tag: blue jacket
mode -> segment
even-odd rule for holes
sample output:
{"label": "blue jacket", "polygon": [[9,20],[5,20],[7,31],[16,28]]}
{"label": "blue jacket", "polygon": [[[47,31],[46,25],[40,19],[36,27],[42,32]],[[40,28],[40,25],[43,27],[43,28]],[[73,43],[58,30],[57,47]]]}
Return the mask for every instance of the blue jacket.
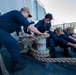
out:
{"label": "blue jacket", "polygon": [[64,37],[58,36],[57,36],[55,32],[49,31],[50,36],[55,42],[60,43],[67,45],[68,41],[63,38]]}
{"label": "blue jacket", "polygon": [[11,33],[18,30],[19,26],[23,25],[26,29],[30,24],[28,20],[24,17],[20,11],[14,10],[12,11],[11,11],[7,13],[3,14],[5,15],[0,16],[0,28],[4,29],[5,30],[9,33]]}
{"label": "blue jacket", "polygon": [[[16,31],[17,37],[19,34],[20,31],[21,33],[21,27],[20,25]],[[31,34],[31,31],[29,29],[28,32],[26,27],[23,28],[23,29],[25,33]],[[35,22],[30,22],[30,24],[33,24]]]}
{"label": "blue jacket", "polygon": [[40,20],[36,25],[35,23],[35,27],[41,32],[44,33],[45,31],[49,31],[51,26],[51,23],[48,23],[45,27],[44,24],[44,20]]}
{"label": "blue jacket", "polygon": [[67,34],[62,34],[61,37],[62,37],[69,42],[76,44],[76,41],[75,41],[67,36],[65,35]]}

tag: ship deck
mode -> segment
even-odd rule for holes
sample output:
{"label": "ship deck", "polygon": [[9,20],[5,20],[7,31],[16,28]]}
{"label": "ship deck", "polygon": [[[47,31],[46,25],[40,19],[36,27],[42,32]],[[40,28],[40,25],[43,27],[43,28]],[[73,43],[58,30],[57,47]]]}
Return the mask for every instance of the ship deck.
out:
{"label": "ship deck", "polygon": [[[33,57],[29,55],[29,56],[26,54],[21,54],[21,59],[19,59],[27,64],[26,68],[20,71],[14,72],[13,73],[10,71],[11,65],[12,64],[10,55],[7,51],[6,49],[3,49],[1,52],[5,65],[7,69],[10,74],[11,75],[76,75],[76,66],[74,65],[65,64],[57,63],[47,63],[41,62],[33,58]],[[62,49],[61,51],[58,47],[56,50],[56,55],[57,53],[56,57],[58,57],[56,58],[63,57],[61,58],[66,57],[62,55]],[[72,56],[76,57],[76,53],[74,53],[71,51],[69,52],[73,55]],[[0,70],[0,75],[2,75],[1,71]]]}

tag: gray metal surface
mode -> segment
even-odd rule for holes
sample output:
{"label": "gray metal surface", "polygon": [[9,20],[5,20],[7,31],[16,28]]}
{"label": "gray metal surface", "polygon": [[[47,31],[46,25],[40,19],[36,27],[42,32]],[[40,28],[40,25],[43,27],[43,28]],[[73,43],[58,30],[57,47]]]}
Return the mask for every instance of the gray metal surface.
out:
{"label": "gray metal surface", "polygon": [[[11,66],[12,64],[10,54],[6,51],[8,50],[4,50],[2,51],[1,52],[3,57],[6,67],[10,74],[11,75],[76,75],[76,66],[66,64],[52,63],[44,63],[39,61],[27,56],[24,54],[22,55],[21,60],[21,61],[26,63],[27,65],[28,66],[24,69],[23,70],[12,73],[11,74],[10,68],[11,70]],[[62,56],[60,57],[64,57],[61,53],[63,52],[59,50],[59,47],[56,51],[57,55],[55,56],[59,57]],[[71,52],[73,55],[76,55],[75,53]],[[0,71],[0,75],[3,75],[1,73]]]}

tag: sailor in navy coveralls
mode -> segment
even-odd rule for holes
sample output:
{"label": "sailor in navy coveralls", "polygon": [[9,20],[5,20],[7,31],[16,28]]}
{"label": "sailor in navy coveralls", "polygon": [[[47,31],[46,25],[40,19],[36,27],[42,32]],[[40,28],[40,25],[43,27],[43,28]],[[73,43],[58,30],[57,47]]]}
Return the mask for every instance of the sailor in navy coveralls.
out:
{"label": "sailor in navy coveralls", "polygon": [[12,71],[15,71],[23,69],[25,66],[24,64],[20,64],[19,62],[20,56],[20,44],[19,46],[18,41],[15,40],[10,34],[11,33],[18,30],[19,26],[23,25],[24,27],[29,29],[29,30],[34,32],[39,35],[39,34],[43,34],[41,32],[36,29],[38,28],[36,28],[32,25],[31,25],[27,19],[29,17],[31,17],[29,10],[27,7],[24,7],[20,10],[22,11],[14,10],[9,12],[4,14],[5,15],[0,16],[0,46],[4,45],[2,46],[6,47],[10,54],[12,59],[13,64]]}
{"label": "sailor in navy coveralls", "polygon": [[66,48],[71,47],[72,47],[76,49],[76,41],[75,41],[72,39],[66,36],[63,31],[61,27],[57,27],[54,32],[50,31],[49,32],[51,39],[52,37],[55,43],[55,46],[59,46],[63,48],[64,50],[63,54],[67,57],[72,57],[69,53],[68,49]]}
{"label": "sailor in navy coveralls", "polygon": [[[49,32],[50,30],[51,25],[51,21],[53,18],[52,14],[48,13],[49,14],[46,14],[44,19],[39,21],[36,25],[35,23],[35,27],[41,32],[44,33],[45,32]],[[55,45],[53,40],[50,36],[50,38],[47,38],[47,47],[50,47],[52,49],[50,51],[51,57],[55,57]]]}

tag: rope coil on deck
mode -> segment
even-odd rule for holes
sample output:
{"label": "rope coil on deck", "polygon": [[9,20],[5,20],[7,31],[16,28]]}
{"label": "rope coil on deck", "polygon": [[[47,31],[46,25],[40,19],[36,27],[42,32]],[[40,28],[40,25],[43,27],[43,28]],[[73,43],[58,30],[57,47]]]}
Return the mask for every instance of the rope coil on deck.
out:
{"label": "rope coil on deck", "polygon": [[31,52],[30,51],[31,55],[33,55],[35,57],[48,57],[49,56],[49,52],[48,48],[45,52],[41,52],[31,47],[30,46]]}
{"label": "rope coil on deck", "polygon": [[[40,60],[38,61],[48,62],[61,63],[66,63],[74,65],[76,65],[76,58],[47,58],[46,59],[47,55],[49,55],[49,52],[48,54],[46,49],[46,52],[42,54],[43,53],[41,53],[37,50],[31,47],[30,46],[31,50],[31,53],[35,59]],[[21,41],[18,43],[30,44],[28,45],[33,44],[33,40],[34,41],[46,38],[44,35],[40,35],[42,36],[34,36],[34,38],[29,38],[31,39],[28,38],[27,40]]]}
{"label": "rope coil on deck", "polygon": [[[45,55],[42,55],[38,56],[40,55],[36,53],[38,53],[42,54],[39,52],[37,52],[38,50],[35,50],[35,49],[31,47],[31,49],[32,53],[31,53],[35,59],[40,60],[38,61],[49,62],[60,63],[64,63],[65,64],[66,63],[74,65],[76,65],[76,58],[47,58],[48,55],[47,55],[45,51]],[[43,52],[43,54],[44,54],[44,53]],[[35,51],[36,51],[36,52],[35,52]]]}
{"label": "rope coil on deck", "polygon": [[39,58],[35,57],[37,60],[45,62],[49,62],[60,63],[64,63],[65,64],[66,63],[74,65],[76,65],[76,58]]}
{"label": "rope coil on deck", "polygon": [[3,75],[9,75],[9,74],[4,64],[3,59],[1,55],[1,52],[0,55],[0,67]]}

